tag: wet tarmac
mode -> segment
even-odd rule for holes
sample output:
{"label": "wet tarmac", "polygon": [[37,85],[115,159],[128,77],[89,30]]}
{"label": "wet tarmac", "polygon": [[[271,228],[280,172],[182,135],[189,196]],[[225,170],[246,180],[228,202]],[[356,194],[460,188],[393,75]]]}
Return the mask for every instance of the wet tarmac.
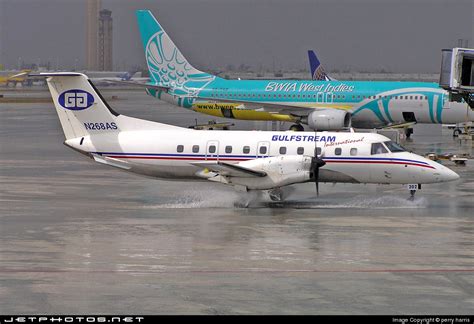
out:
{"label": "wet tarmac", "polygon": [[[347,314],[472,314],[474,307],[474,162],[470,159],[465,167],[444,163],[460,174],[461,179],[451,183],[424,186],[413,201],[407,200],[408,192],[404,186],[350,185],[320,184],[320,197],[316,200],[313,183],[293,186],[287,202],[273,204],[265,197],[243,196],[226,187],[207,183],[165,182],[125,173],[95,163],[62,145],[64,138],[52,103],[0,104],[0,314]],[[105,92],[105,98],[118,94],[118,99],[109,102],[113,108],[124,114],[185,126],[205,122],[211,118],[166,105],[140,92]],[[473,153],[472,143],[455,141],[448,130],[418,136],[416,129],[414,139],[402,144],[418,153],[436,152]],[[235,122],[239,128],[257,128],[266,124]],[[235,203],[251,199],[250,208],[234,208]]]}

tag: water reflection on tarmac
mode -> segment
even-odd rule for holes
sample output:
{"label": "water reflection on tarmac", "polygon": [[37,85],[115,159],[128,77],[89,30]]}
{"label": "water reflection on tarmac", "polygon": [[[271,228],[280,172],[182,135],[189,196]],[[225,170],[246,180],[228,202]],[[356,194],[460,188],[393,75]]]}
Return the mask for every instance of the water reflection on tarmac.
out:
{"label": "water reflection on tarmac", "polygon": [[[63,134],[51,103],[33,104],[0,104],[0,313],[149,314],[469,314],[474,308],[474,161],[470,160],[464,167],[445,162],[461,175],[461,179],[452,183],[424,186],[413,201],[408,201],[408,192],[404,186],[348,185],[320,184],[320,198],[315,199],[314,183],[293,186],[287,202],[273,203],[266,197],[239,194],[229,188],[208,183],[164,182],[125,173],[97,164],[62,145]],[[165,105],[139,92],[112,93],[120,98],[109,103],[123,114],[186,126],[199,122],[206,122],[209,118]],[[453,140],[448,130],[437,134],[417,135],[403,145],[418,153],[437,152],[472,153],[472,143]],[[256,128],[263,123],[236,123],[238,128]],[[235,203],[251,201],[250,208],[235,208]]]}

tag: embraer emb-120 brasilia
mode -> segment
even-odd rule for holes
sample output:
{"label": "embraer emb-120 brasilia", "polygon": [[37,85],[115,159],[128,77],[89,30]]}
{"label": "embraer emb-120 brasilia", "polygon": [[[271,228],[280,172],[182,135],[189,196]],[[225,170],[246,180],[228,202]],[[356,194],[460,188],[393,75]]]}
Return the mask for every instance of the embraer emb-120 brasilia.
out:
{"label": "embraer emb-120 brasilia", "polygon": [[140,10],[136,12],[150,77],[150,82],[142,85],[150,95],[176,105],[213,116],[249,120],[270,120],[292,122],[292,130],[303,130],[304,123],[314,130],[339,130],[351,126],[357,128],[370,128],[390,126],[400,126],[417,123],[457,123],[474,121],[474,113],[465,102],[451,101],[449,94],[435,83],[419,82],[344,81],[330,80],[309,80],[305,81],[285,80],[227,80],[198,70],[188,62],[149,10]]}
{"label": "embraer emb-120 brasilia", "polygon": [[85,75],[78,73],[40,73],[46,78],[66,139],[64,144],[92,158],[97,162],[131,172],[162,179],[178,180],[185,179],[208,181],[232,186],[239,190],[269,190],[272,199],[281,199],[280,188],[291,184],[311,182],[325,182],[392,184],[425,184],[455,180],[460,177],[454,172],[438,163],[406,151],[382,135],[371,133],[240,131],[208,131],[188,129],[134,118],[118,114],[109,107],[93,84]]}

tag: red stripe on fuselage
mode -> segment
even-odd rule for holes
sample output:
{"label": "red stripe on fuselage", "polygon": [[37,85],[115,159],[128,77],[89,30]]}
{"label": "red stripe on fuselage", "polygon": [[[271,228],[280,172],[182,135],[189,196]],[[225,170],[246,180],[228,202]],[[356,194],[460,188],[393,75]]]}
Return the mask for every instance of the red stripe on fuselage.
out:
{"label": "red stripe on fuselage", "polygon": [[109,155],[106,157],[121,159],[119,158],[136,159],[148,159],[169,160],[181,160],[202,161],[216,160],[237,161],[242,161],[251,160],[247,158],[230,158],[220,157],[218,158],[214,157],[210,157],[206,158],[200,157],[192,158],[194,157],[168,157],[146,156],[136,156],[114,155]]}
{"label": "red stripe on fuselage", "polygon": [[407,165],[418,166],[432,169],[436,169],[435,168],[429,165],[414,163],[409,162],[389,161],[383,161],[363,160],[350,161],[344,160],[325,160],[325,162],[330,163],[361,163],[366,164],[364,163],[375,164],[379,163],[382,164],[396,164]]}

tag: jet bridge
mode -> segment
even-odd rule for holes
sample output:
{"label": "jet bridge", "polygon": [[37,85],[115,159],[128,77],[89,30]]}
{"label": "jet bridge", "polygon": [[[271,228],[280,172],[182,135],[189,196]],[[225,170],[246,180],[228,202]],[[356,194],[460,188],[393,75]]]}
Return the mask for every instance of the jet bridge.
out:
{"label": "jet bridge", "polygon": [[463,100],[474,110],[474,49],[462,48],[455,48],[451,49],[442,49],[442,55],[440,79],[439,85],[450,93],[450,100],[459,102]]}

